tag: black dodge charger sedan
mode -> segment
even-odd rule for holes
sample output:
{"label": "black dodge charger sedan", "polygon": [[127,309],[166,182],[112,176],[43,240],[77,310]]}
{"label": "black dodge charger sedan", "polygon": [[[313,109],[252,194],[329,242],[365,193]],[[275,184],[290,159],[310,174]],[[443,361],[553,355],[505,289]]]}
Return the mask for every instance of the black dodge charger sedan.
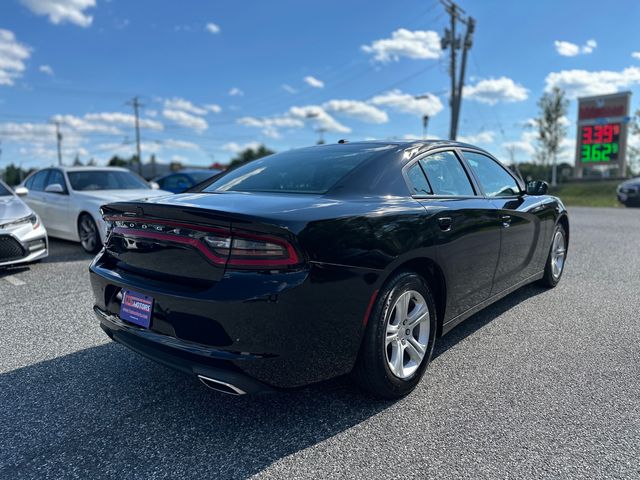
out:
{"label": "black dodge charger sedan", "polygon": [[408,394],[420,380],[430,360],[436,339],[470,316],[525,284],[536,281],[551,288],[559,282],[565,265],[569,236],[568,214],[559,199],[547,195],[545,182],[523,184],[487,152],[470,145],[447,141],[342,143],[287,151],[247,163],[187,193],[132,202],[111,203],[102,209],[110,230],[104,247],[90,267],[95,307],[102,328],[114,340],[151,359],[194,375],[214,390],[236,394],[295,387],[349,373],[364,390],[381,398],[396,398]]}

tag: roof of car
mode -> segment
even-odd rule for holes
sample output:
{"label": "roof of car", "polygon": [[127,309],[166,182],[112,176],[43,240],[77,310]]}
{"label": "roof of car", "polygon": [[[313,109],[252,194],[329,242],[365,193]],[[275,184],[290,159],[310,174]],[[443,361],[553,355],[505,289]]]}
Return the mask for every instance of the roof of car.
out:
{"label": "roof of car", "polygon": [[67,172],[86,171],[102,171],[106,170],[115,171],[122,171],[126,172],[131,170],[122,167],[100,166],[61,166],[59,167],[50,167],[53,168],[58,168],[63,170]]}

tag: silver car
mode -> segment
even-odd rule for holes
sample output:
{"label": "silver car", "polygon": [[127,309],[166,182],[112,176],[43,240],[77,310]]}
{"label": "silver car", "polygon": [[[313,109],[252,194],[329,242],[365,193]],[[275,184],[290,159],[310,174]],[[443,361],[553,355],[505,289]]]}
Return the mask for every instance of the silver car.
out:
{"label": "silver car", "polygon": [[31,262],[44,258],[48,255],[48,244],[47,233],[39,218],[5,183],[0,180],[0,267],[8,265]]}

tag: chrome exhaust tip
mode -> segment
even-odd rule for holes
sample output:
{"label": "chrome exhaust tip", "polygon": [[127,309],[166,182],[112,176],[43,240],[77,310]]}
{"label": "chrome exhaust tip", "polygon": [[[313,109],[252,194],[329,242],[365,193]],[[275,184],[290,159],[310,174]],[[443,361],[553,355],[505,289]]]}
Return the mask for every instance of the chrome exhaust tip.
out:
{"label": "chrome exhaust tip", "polygon": [[197,375],[198,379],[207,387],[218,392],[227,394],[232,395],[243,395],[247,393],[238,387],[229,383],[201,375]]}

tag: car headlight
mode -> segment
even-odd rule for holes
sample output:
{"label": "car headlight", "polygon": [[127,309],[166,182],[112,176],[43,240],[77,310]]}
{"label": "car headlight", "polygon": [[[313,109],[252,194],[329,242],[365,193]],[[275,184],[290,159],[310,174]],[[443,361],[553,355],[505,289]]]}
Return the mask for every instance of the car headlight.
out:
{"label": "car headlight", "polygon": [[0,224],[0,229],[6,229],[18,227],[30,223],[33,227],[33,229],[36,229],[40,223],[39,219],[35,213],[30,215],[4,224]]}

